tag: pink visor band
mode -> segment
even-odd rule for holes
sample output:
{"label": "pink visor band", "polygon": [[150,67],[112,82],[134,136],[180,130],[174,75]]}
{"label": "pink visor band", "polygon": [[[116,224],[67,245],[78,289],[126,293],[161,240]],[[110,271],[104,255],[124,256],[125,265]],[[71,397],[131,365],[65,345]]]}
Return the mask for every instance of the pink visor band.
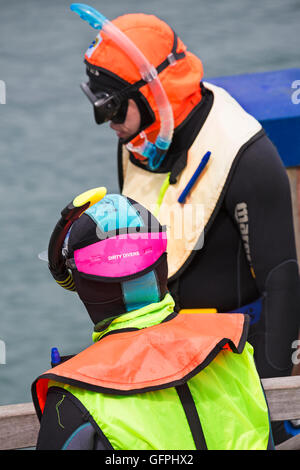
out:
{"label": "pink visor band", "polygon": [[167,244],[167,236],[166,232],[159,232],[155,233],[130,233],[119,235],[102,240],[91,245],[78,249],[74,251],[74,259],[77,271],[87,274],[101,277],[118,278],[132,275],[142,271],[155,263],[166,250]]}

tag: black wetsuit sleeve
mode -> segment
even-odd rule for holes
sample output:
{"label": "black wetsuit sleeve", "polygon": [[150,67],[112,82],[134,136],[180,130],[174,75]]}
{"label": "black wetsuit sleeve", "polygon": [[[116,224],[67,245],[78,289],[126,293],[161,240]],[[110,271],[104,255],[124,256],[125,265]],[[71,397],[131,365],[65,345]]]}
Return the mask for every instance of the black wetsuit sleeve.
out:
{"label": "black wetsuit sleeve", "polygon": [[99,428],[91,416],[78,400],[67,391],[58,387],[51,387],[48,392],[45,406],[41,421],[36,450],[105,450],[112,449],[108,441]]}
{"label": "black wetsuit sleeve", "polygon": [[252,144],[243,152],[231,181],[225,200],[226,207],[237,225],[244,242],[244,249],[253,266],[256,282],[260,292],[264,292],[266,279],[272,268],[289,259],[296,259],[296,254],[289,180],[285,169],[276,149],[265,134]]}
{"label": "black wetsuit sleeve", "polygon": [[299,305],[299,276],[294,234],[291,197],[288,176],[276,149],[265,134],[249,146],[242,154],[234,172],[225,200],[225,206],[237,227],[240,234],[247,259],[259,292],[263,299],[264,311],[259,324],[252,328],[252,335],[257,336],[254,341],[256,348],[260,350],[258,356],[264,360],[258,366],[262,376],[275,376],[288,374],[291,369],[292,342],[297,338],[299,325],[300,312]]}

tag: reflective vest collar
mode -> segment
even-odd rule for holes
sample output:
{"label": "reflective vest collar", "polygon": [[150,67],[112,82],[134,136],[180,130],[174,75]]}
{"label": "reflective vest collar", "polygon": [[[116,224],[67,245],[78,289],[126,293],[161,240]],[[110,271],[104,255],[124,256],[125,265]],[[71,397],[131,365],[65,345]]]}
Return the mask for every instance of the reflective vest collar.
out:
{"label": "reflective vest collar", "polygon": [[114,319],[108,325],[100,323],[95,326],[95,330],[93,334],[93,341],[96,342],[109,333],[118,330],[132,328],[139,329],[155,325],[161,322],[173,312],[175,303],[169,292],[163,300],[157,303],[153,303],[142,308],[124,314]]}
{"label": "reflective vest collar", "polygon": [[229,349],[228,354],[232,351],[242,353],[246,340],[249,321],[249,317],[241,314],[178,314],[172,320],[148,328],[106,336],[74,357],[41,375],[35,382],[32,389],[33,400],[39,417],[43,410],[46,398],[49,379],[97,392],[124,395],[128,395],[181,385],[198,373],[212,361],[221,349]]}

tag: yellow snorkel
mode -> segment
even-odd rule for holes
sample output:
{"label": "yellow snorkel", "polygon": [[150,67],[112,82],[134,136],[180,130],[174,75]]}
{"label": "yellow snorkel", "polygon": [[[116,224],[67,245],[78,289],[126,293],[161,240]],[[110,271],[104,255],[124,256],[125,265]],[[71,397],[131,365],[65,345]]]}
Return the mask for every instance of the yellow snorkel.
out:
{"label": "yellow snorkel", "polygon": [[88,208],[98,202],[105,196],[107,191],[105,187],[99,187],[87,191],[77,196],[62,210],[60,219],[57,223],[52,233],[48,247],[48,264],[50,272],[57,283],[62,287],[70,291],[76,291],[75,285],[72,276],[66,267],[62,251],[63,244],[68,231],[75,220],[79,218]]}

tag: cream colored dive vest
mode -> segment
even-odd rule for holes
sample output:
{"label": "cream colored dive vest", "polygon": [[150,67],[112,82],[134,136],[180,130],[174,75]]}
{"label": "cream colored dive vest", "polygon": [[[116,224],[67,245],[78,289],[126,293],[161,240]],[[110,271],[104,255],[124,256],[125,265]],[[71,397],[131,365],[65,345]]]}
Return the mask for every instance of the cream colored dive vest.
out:
{"label": "cream colored dive vest", "polygon": [[[213,105],[206,120],[188,153],[186,166],[177,179],[176,184],[166,185],[166,173],[152,173],[135,165],[130,161],[127,149],[123,146],[122,164],[123,168],[123,186],[122,193],[140,203],[157,216],[161,224],[167,226],[168,238],[168,253],[169,279],[171,279],[187,261],[193,250],[202,248],[204,232],[222,196],[222,192],[239,151],[244,146],[262,129],[261,124],[244,110],[226,91],[221,88],[208,83],[204,83],[205,87],[213,92],[214,98]],[[178,202],[178,198],[194,174],[202,158],[208,150],[212,153],[204,170],[188,195],[183,205]]]}

